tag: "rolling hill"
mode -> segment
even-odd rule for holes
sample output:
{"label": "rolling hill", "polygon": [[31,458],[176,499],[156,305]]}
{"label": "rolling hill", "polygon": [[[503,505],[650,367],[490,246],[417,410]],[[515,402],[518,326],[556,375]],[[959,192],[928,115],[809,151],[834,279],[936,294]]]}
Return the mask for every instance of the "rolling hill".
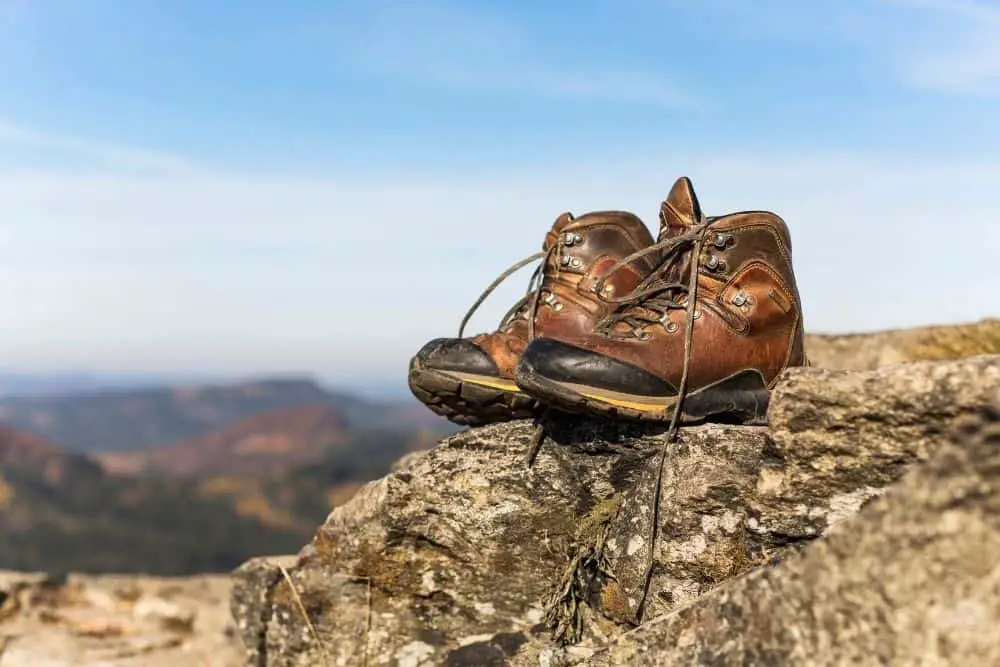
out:
{"label": "rolling hill", "polygon": [[0,429],[0,471],[4,490],[0,510],[0,568],[35,570],[63,570],[177,573],[226,570],[250,553],[293,548],[302,543],[302,531],[265,524],[257,518],[240,514],[227,498],[210,497],[200,493],[196,484],[171,479],[127,478],[107,475],[97,462],[84,455],[62,451],[58,446],[8,427]]}
{"label": "rolling hill", "polygon": [[266,379],[235,384],[117,390],[59,395],[9,397],[0,399],[0,422],[30,432],[73,451],[88,452],[129,452],[167,445],[197,437],[254,415],[285,408],[323,405],[336,409],[348,429],[394,428],[416,430],[428,428],[444,432],[456,430],[445,421],[426,410],[415,401],[370,401],[345,393],[328,391],[311,379]]}
{"label": "rolling hill", "polygon": [[324,405],[270,412],[171,447],[144,453],[137,470],[109,472],[92,456],[69,451],[36,436],[8,427],[0,427],[0,569],[169,574],[228,571],[253,555],[296,551],[334,505],[347,499],[362,483],[385,474],[397,459],[408,452],[432,446],[438,437],[408,430],[343,431],[338,414]]}
{"label": "rolling hill", "polygon": [[327,405],[308,405],[268,411],[245,418],[226,426],[175,444],[129,452],[106,452],[94,454],[108,472],[119,474],[165,475],[178,477],[216,475],[259,475],[322,460],[327,449],[342,444],[347,438],[345,420],[338,410]]}
{"label": "rolling hill", "polygon": [[441,435],[457,429],[412,401],[369,401],[344,393],[329,391],[308,379],[276,379],[220,385],[148,388],[124,388],[60,395],[38,394],[0,399],[0,568],[168,574],[227,571],[254,554],[296,551],[333,506],[349,497],[361,484],[385,474],[400,455],[433,445]]}

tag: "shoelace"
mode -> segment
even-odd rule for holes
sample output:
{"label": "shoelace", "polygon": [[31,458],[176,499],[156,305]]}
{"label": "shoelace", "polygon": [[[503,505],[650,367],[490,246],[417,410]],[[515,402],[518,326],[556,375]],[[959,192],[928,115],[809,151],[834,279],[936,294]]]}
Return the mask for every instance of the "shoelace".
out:
{"label": "shoelace", "polygon": [[[682,307],[686,313],[682,374],[668,429],[665,443],[658,463],[652,510],[652,520],[649,532],[649,550],[638,609],[641,623],[655,562],[654,553],[658,530],[662,481],[667,455],[678,434],[679,422],[687,389],[691,357],[701,254],[710,221],[702,217],[688,230],[678,236],[666,239],[624,258],[614,265],[598,283],[597,289],[603,288],[604,279],[632,261],[657,251],[663,251],[661,263],[653,272],[633,293],[615,300],[621,306],[602,323],[602,328],[610,332],[615,323],[624,322],[633,327],[633,333],[647,324],[667,320],[667,311]],[[686,256],[690,256],[689,280],[687,284],[663,279]],[[638,314],[643,308],[661,314],[660,319],[650,319]],[[679,293],[686,295],[686,302],[678,302],[674,296]]]}
{"label": "shoelace", "polygon": [[[554,277],[558,277],[562,247],[562,236],[547,250],[533,254],[517,262],[500,274],[476,300],[461,321],[458,336],[462,338],[468,322],[480,306],[497,287],[512,274],[535,261],[542,260],[530,278],[527,292],[518,302],[513,305],[501,319],[498,330],[502,330],[506,326],[527,306],[528,332],[528,341],[534,340],[535,321],[541,301],[541,286],[544,271],[550,260],[555,257],[555,270]],[[531,468],[546,435],[544,422],[549,410],[545,410],[539,417],[525,459],[526,467]]]}
{"label": "shoelace", "polygon": [[534,325],[540,303],[542,278],[545,267],[554,255],[556,259],[556,275],[559,270],[558,256],[563,245],[558,241],[547,250],[533,254],[517,262],[500,274],[484,291],[473,304],[462,320],[459,329],[458,337],[462,339],[467,324],[473,315],[494,290],[509,277],[524,267],[538,260],[543,260],[533,273],[529,283],[527,292],[518,302],[513,305],[501,319],[498,329],[503,329],[512,319],[516,318],[520,311],[530,304],[528,315],[529,341],[534,338]]}
{"label": "shoelace", "polygon": [[[646,325],[665,322],[668,310],[683,309],[686,313],[682,375],[667,436],[670,441],[676,436],[682,404],[687,389],[695,315],[697,308],[697,292],[701,253],[708,230],[709,221],[704,218],[681,234],[658,242],[617,261],[597,282],[595,289],[602,290],[607,279],[620,269],[640,258],[656,252],[663,252],[659,265],[631,294],[607,300],[620,305],[597,326],[602,330],[610,333],[618,322],[628,324],[636,335]],[[687,284],[663,278],[687,256],[691,256],[689,280]],[[650,317],[644,314],[643,310],[655,312],[658,317]],[[683,295],[683,300],[678,300],[677,295]]]}
{"label": "shoelace", "polygon": [[[535,261],[542,260],[530,278],[527,292],[518,302],[513,305],[501,319],[498,330],[503,330],[527,305],[528,333],[529,342],[535,338],[535,321],[541,301],[541,286],[545,268],[554,256],[555,272],[553,277],[558,277],[561,265],[560,261],[563,243],[561,234],[559,239],[547,250],[533,254],[517,262],[500,274],[476,300],[461,321],[458,337],[462,338],[468,322],[480,306],[497,287],[512,274]],[[525,460],[527,467],[531,467],[537,455],[545,436],[544,420],[548,413],[547,409],[539,418]]]}

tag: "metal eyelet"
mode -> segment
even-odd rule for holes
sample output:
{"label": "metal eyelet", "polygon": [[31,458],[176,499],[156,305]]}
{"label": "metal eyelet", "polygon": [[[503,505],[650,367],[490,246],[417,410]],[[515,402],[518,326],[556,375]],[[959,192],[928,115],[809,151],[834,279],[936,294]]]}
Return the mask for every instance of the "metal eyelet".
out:
{"label": "metal eyelet", "polygon": [[583,238],[580,234],[571,232],[566,232],[563,236],[563,241],[564,245],[568,246],[572,246],[582,242]]}
{"label": "metal eyelet", "polygon": [[573,257],[570,262],[570,266],[577,269],[582,268],[583,263],[582,262],[579,258]]}
{"label": "metal eyelet", "polygon": [[755,301],[754,297],[743,290],[739,290],[737,294],[731,299],[731,303],[736,306],[742,308],[746,306],[752,306]]}
{"label": "metal eyelet", "polygon": [[665,328],[668,333],[676,333],[680,327],[674,322],[670,321],[666,324]]}
{"label": "metal eyelet", "polygon": [[726,267],[726,262],[716,255],[711,255],[708,259],[705,264],[706,268],[712,271],[725,271]]}
{"label": "metal eyelet", "polygon": [[702,314],[702,313],[701,309],[697,308],[696,307],[692,316],[692,319],[696,320],[700,318]]}
{"label": "metal eyelet", "polygon": [[551,292],[546,292],[540,300],[554,309],[554,310],[559,311],[563,309],[563,304],[558,301],[556,295]]}
{"label": "metal eyelet", "polygon": [[720,232],[717,232],[713,241],[713,245],[720,250],[725,249],[729,245],[735,243],[735,238],[733,234],[728,234]]}

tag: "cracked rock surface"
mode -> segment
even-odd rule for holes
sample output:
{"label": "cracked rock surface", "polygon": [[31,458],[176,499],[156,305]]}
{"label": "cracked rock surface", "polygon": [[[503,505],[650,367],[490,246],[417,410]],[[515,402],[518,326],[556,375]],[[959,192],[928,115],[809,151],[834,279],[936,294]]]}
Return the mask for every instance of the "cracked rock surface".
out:
{"label": "cracked rock surface", "polygon": [[1000,394],[996,408],[962,418],[950,436],[944,436],[928,464],[914,468],[900,483],[850,521],[845,521],[795,559],[778,568],[759,570],[722,586],[682,609],[654,620],[621,638],[583,664],[593,667],[672,664],[731,665],[1000,665],[1000,515]]}
{"label": "cracked rock surface", "polygon": [[[434,449],[409,455],[387,477],[367,485],[349,502],[335,509],[301,553],[280,567],[271,559],[252,560],[235,572],[231,608],[246,649],[247,666],[270,667],[301,665],[477,666],[518,665],[557,667],[591,659],[596,664],[661,664],[634,660],[664,650],[658,635],[640,646],[638,639],[718,597],[731,586],[793,570],[819,550],[830,549],[882,500],[877,500],[906,473],[930,475],[943,452],[955,449],[947,434],[957,421],[995,402],[1000,384],[1000,356],[944,362],[920,362],[861,372],[804,368],[787,371],[773,395],[768,427],[705,425],[682,428],[680,441],[667,444],[660,428],[557,417],[547,424],[550,435],[530,470],[523,462],[534,428],[527,420],[474,429],[449,437]],[[544,622],[546,599],[563,583],[570,557],[581,549],[580,527],[611,507],[618,508],[608,521],[604,555],[608,572],[589,571],[580,602],[583,637],[569,647],[555,641]],[[714,637],[724,661],[729,611],[718,611]],[[652,508],[657,463],[667,447],[659,508]],[[919,535],[924,519],[943,508],[939,506],[914,514],[910,530]],[[643,597],[644,574],[650,553],[654,562],[649,592]],[[608,662],[608,646],[619,652],[634,662]],[[677,664],[698,664],[699,654],[682,654]],[[654,516],[658,519],[655,542],[649,543]],[[707,664],[796,664],[721,662]]]}

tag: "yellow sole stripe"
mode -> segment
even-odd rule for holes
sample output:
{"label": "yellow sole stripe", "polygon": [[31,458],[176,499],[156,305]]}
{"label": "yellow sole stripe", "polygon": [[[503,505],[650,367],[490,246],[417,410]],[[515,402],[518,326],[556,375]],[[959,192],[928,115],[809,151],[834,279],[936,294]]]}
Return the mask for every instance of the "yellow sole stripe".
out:
{"label": "yellow sole stripe", "polygon": [[511,392],[522,393],[519,387],[513,381],[509,381],[502,378],[494,378],[461,373],[452,372],[447,374],[464,382],[495,389]]}
{"label": "yellow sole stripe", "polygon": [[603,403],[619,407],[643,411],[661,411],[671,406],[673,401],[658,403],[652,403],[615,399],[605,396],[584,392],[580,392],[584,397]]}

